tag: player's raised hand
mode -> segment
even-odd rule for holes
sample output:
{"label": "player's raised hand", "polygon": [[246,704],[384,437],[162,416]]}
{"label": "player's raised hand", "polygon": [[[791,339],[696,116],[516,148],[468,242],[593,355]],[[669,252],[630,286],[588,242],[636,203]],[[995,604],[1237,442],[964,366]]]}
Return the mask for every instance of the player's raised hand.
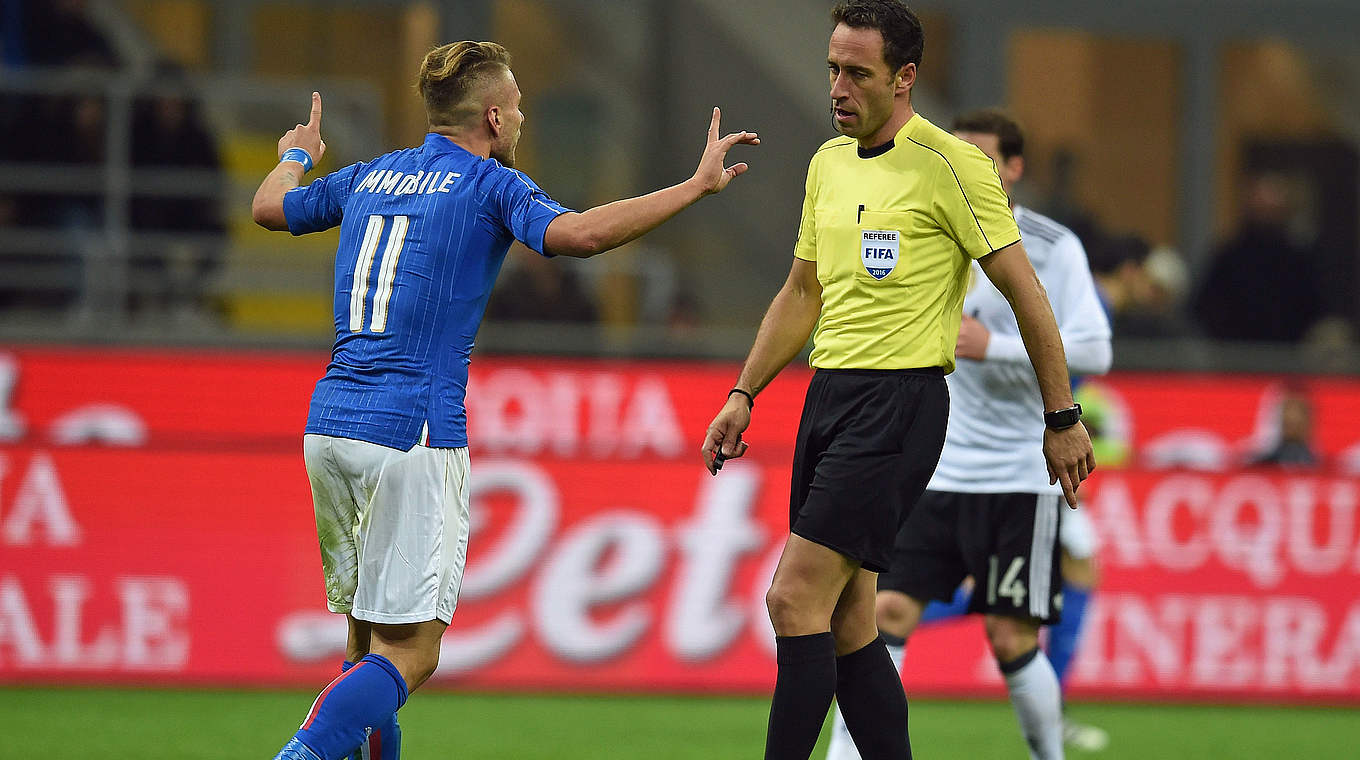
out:
{"label": "player's raised hand", "polygon": [[728,401],[707,429],[701,452],[706,467],[710,473],[716,475],[725,460],[738,458],[746,453],[748,446],[741,438],[742,432],[749,426],[751,419],[751,410],[745,398],[735,393],[729,395]]}
{"label": "player's raised hand", "polygon": [[320,130],[321,126],[322,104],[321,97],[318,92],[313,92],[312,97],[310,117],[306,124],[298,124],[281,138],[278,144],[278,154],[281,159],[286,150],[296,147],[307,151],[314,163],[319,163],[325,150],[325,144],[321,137]]}
{"label": "player's raised hand", "polygon": [[1084,424],[1078,423],[1062,430],[1044,429],[1043,450],[1050,477],[1050,484],[1060,481],[1068,507],[1077,508],[1077,489],[1095,468],[1096,463],[1091,442]]}
{"label": "player's raised hand", "polygon": [[743,162],[728,166],[724,165],[726,154],[736,144],[759,145],[760,141],[756,132],[738,132],[719,138],[719,130],[721,113],[719,108],[714,107],[707,137],[707,143],[693,178],[700,186],[705,194],[721,192],[733,178],[747,171],[748,165]]}

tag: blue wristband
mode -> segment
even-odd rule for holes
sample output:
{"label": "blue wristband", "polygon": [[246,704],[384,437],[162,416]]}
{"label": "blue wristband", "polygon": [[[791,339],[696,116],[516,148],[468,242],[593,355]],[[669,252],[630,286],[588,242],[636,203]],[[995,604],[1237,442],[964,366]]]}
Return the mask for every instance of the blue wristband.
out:
{"label": "blue wristband", "polygon": [[310,171],[313,167],[314,163],[312,158],[306,150],[298,147],[294,147],[286,150],[280,158],[280,162],[289,161],[293,161],[301,164],[305,172]]}

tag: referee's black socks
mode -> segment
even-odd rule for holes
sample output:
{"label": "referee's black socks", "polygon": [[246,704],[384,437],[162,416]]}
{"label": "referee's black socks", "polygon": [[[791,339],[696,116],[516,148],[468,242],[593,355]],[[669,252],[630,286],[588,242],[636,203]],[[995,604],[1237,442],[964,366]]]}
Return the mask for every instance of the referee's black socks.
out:
{"label": "referee's black socks", "polygon": [[882,636],[861,649],[836,658],[836,698],[844,721],[863,760],[902,760],[911,758],[908,730],[908,705],[900,676]]}
{"label": "referee's black socks", "polygon": [[809,635],[776,637],[778,673],[770,710],[765,755],[766,760],[806,760],[814,748],[833,696],[838,689],[837,666],[834,639],[830,632]]}

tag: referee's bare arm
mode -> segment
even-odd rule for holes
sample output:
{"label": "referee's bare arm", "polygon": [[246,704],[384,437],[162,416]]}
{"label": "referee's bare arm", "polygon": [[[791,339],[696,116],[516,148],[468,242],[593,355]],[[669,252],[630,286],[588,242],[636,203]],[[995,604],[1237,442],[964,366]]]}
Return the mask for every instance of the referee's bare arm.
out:
{"label": "referee's bare arm", "polygon": [[[1026,350],[1034,367],[1046,412],[1072,407],[1073,400],[1061,336],[1045,292],[1020,242],[1018,242],[978,259],[983,271],[1008,301],[1015,314]],[[1060,482],[1067,502],[1072,509],[1077,507],[1076,490],[1096,464],[1089,437],[1082,423],[1061,430],[1045,429],[1043,448],[1051,482]]]}
{"label": "referee's bare arm", "polygon": [[[754,397],[799,353],[813,333],[822,309],[822,288],[817,276],[816,263],[795,257],[787,280],[773,300],[764,317],[735,387]],[[745,453],[747,446],[741,439],[741,434],[750,424],[752,405],[743,394],[731,393],[724,406],[708,428],[701,452],[709,472],[716,475],[718,452],[726,459],[737,458]]]}

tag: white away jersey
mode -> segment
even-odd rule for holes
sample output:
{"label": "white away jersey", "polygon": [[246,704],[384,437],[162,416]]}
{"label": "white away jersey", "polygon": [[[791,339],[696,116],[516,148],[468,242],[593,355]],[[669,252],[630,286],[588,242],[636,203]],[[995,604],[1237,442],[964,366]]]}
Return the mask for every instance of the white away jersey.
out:
{"label": "white away jersey", "polygon": [[[969,291],[964,302],[964,313],[979,320],[991,333],[984,361],[958,359],[955,371],[947,377],[951,397],[948,429],[940,462],[928,486],[930,490],[972,493],[1061,493],[1060,485],[1050,485],[1042,452],[1043,406],[1036,377],[1022,343],[1017,322],[1008,303],[974,261]],[[1104,373],[1109,368],[1111,330],[1092,278],[1084,248],[1074,233],[1044,216],[1018,206],[1014,210],[1024,247],[1047,293],[1064,342],[1070,370],[1074,375]]]}

